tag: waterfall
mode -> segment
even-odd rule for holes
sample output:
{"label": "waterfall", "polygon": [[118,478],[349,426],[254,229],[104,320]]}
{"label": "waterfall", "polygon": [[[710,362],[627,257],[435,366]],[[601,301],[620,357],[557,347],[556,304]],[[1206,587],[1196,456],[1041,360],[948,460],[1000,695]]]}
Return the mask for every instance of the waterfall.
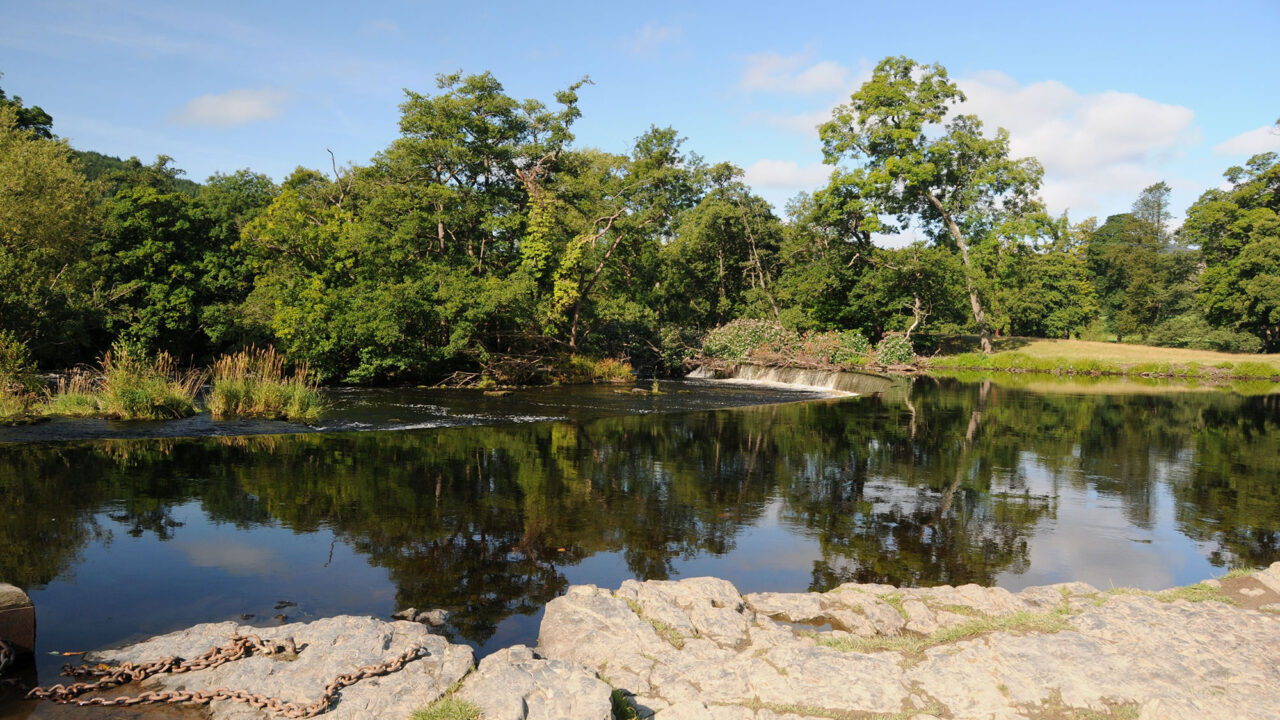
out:
{"label": "waterfall", "polygon": [[865,395],[884,393],[894,384],[890,377],[868,372],[852,372],[764,366],[749,364],[738,364],[719,371],[702,365],[698,367],[685,376],[690,379],[702,379],[768,385],[778,385],[831,392]]}

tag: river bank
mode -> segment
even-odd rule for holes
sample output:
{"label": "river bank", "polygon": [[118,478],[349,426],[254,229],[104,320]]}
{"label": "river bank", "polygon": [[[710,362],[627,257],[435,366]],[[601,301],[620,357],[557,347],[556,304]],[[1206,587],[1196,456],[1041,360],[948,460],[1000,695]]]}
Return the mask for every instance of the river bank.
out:
{"label": "river bank", "polygon": [[[652,718],[659,720],[742,720],[999,718],[1039,720],[1280,717],[1280,562],[1270,568],[1157,592],[1120,589],[1101,590],[1080,581],[1028,588],[1017,593],[975,585],[914,588],[848,583],[824,593],[741,593],[729,581],[713,578],[622,583],[616,591],[580,584],[547,603],[536,647],[516,646],[493,652],[476,666],[471,648],[449,642],[418,623],[346,616],[281,626],[270,631],[227,623],[207,624],[85,657],[87,663],[142,662],[172,655],[192,658],[238,634],[293,641],[287,652],[250,657],[179,675],[165,675],[105,693],[135,695],[141,690],[201,692],[225,687],[305,705],[323,697],[325,684],[342,673],[412,655],[412,660],[378,678],[357,680],[340,692],[326,718],[483,718],[489,720]],[[223,698],[209,704],[212,719],[265,719],[275,714]]]}

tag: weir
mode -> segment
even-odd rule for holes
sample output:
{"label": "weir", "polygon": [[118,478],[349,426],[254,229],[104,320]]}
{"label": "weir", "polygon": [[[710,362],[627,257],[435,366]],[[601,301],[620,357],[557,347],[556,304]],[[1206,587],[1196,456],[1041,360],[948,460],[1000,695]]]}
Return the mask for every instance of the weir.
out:
{"label": "weir", "polygon": [[882,394],[893,388],[895,384],[893,377],[869,372],[855,372],[786,367],[765,366],[752,364],[737,364],[719,368],[700,366],[685,376],[690,379],[698,379],[785,386],[863,395]]}

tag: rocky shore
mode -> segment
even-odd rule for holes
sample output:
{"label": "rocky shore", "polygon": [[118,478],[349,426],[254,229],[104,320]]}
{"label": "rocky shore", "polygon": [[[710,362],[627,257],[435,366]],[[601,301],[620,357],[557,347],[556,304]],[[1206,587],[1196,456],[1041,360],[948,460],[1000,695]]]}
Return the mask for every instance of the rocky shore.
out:
{"label": "rocky shore", "polygon": [[[605,720],[628,717],[668,720],[745,720],[990,718],[1035,720],[1280,718],[1280,562],[1265,570],[1160,592],[1101,590],[1079,582],[1031,588],[1018,592],[975,586],[900,589],[889,586],[846,584],[825,593],[740,593],[730,582],[712,578],[624,583],[616,590],[577,585],[547,605],[536,649],[517,645],[484,658],[476,667],[471,648],[449,643],[422,623],[342,617],[273,628],[271,638],[292,637],[299,652],[285,656],[255,656],[208,670],[155,677],[142,683],[149,690],[236,688],[304,703],[316,699],[329,679],[358,667],[387,661],[415,646],[425,651],[400,671],[347,686],[325,718],[469,717],[441,713],[442,706],[477,709],[485,720]],[[91,662],[112,664],[174,655],[193,657],[237,633],[266,633],[259,629],[220,623],[203,625],[88,657]],[[274,717],[242,703],[220,700],[210,706],[211,717],[244,720]]]}

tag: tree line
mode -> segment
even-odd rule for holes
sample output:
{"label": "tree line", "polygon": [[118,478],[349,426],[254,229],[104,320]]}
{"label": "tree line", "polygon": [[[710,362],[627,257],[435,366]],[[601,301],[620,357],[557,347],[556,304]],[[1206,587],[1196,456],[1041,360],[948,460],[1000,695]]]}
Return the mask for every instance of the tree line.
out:
{"label": "tree line", "polygon": [[[995,335],[1104,339],[1239,351],[1280,351],[1280,162],[1269,152],[1225,172],[1226,186],[1205,191],[1175,230],[1165,183],[1145,188],[1128,213],[1077,222],[1048,214],[1038,195],[1044,170],[1034,158],[1012,158],[1006,131],[987,132],[977,116],[962,114],[964,95],[941,66],[888,57],[819,131],[832,176],[824,186],[792,199],[781,218],[731,163],[711,163],[690,150],[674,128],[651,127],[622,153],[575,145],[573,131],[586,78],[555,94],[551,102],[511,97],[493,75],[443,75],[432,93],[405,92],[398,136],[365,164],[296,170],[280,182],[247,169],[193,183],[163,155],[150,164],[74,149],[55,135],[49,113],[0,94],[0,329],[25,343],[40,366],[59,369],[90,360],[117,341],[197,363],[248,345],[272,346],[333,382],[393,382],[432,379],[513,357],[567,354],[620,357],[660,370],[678,367],[709,330],[741,317],[767,320],[800,332],[855,331],[875,341],[886,334],[977,334],[985,347]],[[876,246],[876,238],[905,231],[920,239],[896,250]]]}

